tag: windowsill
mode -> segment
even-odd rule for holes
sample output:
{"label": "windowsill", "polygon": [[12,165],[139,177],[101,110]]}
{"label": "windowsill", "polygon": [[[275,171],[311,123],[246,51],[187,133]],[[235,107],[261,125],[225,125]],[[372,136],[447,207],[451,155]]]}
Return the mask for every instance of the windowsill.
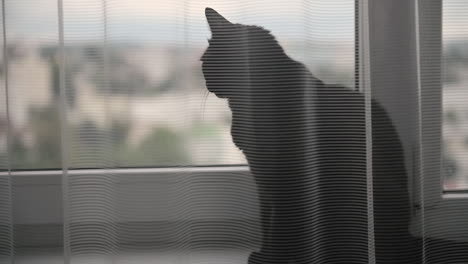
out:
{"label": "windowsill", "polygon": [[[255,244],[259,234],[259,212],[256,186],[247,166],[225,166],[217,167],[147,168],[139,169],[88,169],[68,171],[67,202],[73,201],[73,207],[68,207],[68,212],[63,211],[63,190],[61,170],[38,171],[15,171],[11,173],[13,205],[12,209],[15,239],[15,245],[27,247],[48,245],[57,247],[62,241],[63,220],[64,214],[68,214],[68,224],[84,230],[108,224],[103,217],[81,217],[96,209],[115,211],[119,213],[112,216],[112,221],[118,222],[123,231],[134,230],[125,236],[129,244],[147,243],[151,244],[162,244],[177,241],[178,237],[173,237],[164,232],[176,228],[187,228],[196,227],[195,238],[205,239],[218,236],[225,244]],[[92,202],[86,197],[96,197]],[[7,176],[3,172],[0,176]]]}
{"label": "windowsill", "polygon": [[436,239],[448,240],[460,242],[468,242],[468,216],[468,210],[460,210],[460,208],[468,208],[468,193],[446,193],[441,195],[441,199],[437,202],[433,204],[429,204],[425,206],[425,210],[418,209],[413,219],[410,227],[411,233],[415,236]]}

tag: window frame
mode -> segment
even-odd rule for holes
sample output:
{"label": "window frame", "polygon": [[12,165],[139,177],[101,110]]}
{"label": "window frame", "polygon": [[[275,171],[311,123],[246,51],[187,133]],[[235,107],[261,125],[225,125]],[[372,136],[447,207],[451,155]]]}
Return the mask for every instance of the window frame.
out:
{"label": "window frame", "polygon": [[[381,0],[371,0],[369,4],[369,48],[370,88],[372,96],[384,106],[394,123],[403,145],[408,177],[408,189],[411,196],[413,209],[410,230],[413,235],[425,239],[438,239],[462,242],[468,242],[468,224],[461,219],[468,219],[468,191],[448,191],[443,189],[442,156],[442,68],[441,60],[442,52],[442,2],[438,0],[395,0],[391,1]],[[439,227],[444,226],[443,233]]]}
{"label": "window frame", "polygon": [[[415,18],[417,29],[416,41],[418,73],[418,90],[419,98],[417,103],[419,116],[418,120],[419,146],[415,153],[418,158],[418,171],[413,180],[417,183],[413,189],[415,200],[415,213],[412,228],[413,233],[428,238],[449,240],[461,242],[468,242],[468,225],[461,219],[468,219],[468,190],[460,191],[445,190],[443,186],[444,180],[442,161],[442,120],[443,116],[442,99],[442,40],[442,0],[414,0],[415,6]],[[445,226],[442,233],[440,226]]]}

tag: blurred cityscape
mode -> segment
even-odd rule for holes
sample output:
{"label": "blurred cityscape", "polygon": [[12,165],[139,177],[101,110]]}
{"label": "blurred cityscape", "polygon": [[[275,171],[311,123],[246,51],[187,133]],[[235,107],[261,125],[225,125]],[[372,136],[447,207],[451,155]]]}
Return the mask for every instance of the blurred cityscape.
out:
{"label": "blurred cityscape", "polygon": [[[13,169],[41,169],[60,168],[62,164],[61,158],[64,151],[69,159],[68,165],[73,168],[165,166],[245,164],[244,155],[233,145],[230,133],[230,112],[226,102],[207,92],[201,70],[200,58],[206,46],[191,47],[172,45],[155,46],[132,44],[114,44],[103,47],[102,43],[67,45],[65,49],[65,67],[61,70],[61,62],[57,45],[34,44],[17,42],[7,47],[8,65],[8,101],[11,125],[10,162]],[[345,44],[323,48],[317,52],[333,54],[334,61],[325,63],[315,60],[313,54],[307,58],[303,57],[304,47],[299,43],[286,43],[287,51],[295,53],[313,69],[315,75],[329,77],[343,84],[353,85],[354,79],[353,48]],[[64,74],[65,101],[67,106],[60,104],[60,74]],[[6,137],[0,135],[0,155],[6,155]],[[0,126],[6,127],[6,112],[0,112]],[[63,129],[67,132],[63,149],[60,141]],[[0,65],[0,77],[4,80],[6,71]],[[348,58],[349,63],[343,63],[343,57]],[[65,118],[66,123],[61,123],[61,118]]]}
{"label": "blurred cityscape", "polygon": [[[99,45],[79,45],[66,48],[65,86],[66,106],[65,116],[67,120],[65,128],[60,126],[60,116],[63,112],[59,103],[60,75],[58,50],[56,46],[25,46],[18,43],[9,47],[9,95],[12,142],[12,166],[17,169],[34,168],[60,168],[62,151],[60,143],[61,129],[67,129],[69,139],[66,148],[69,152],[72,167],[132,166],[160,166],[171,165],[243,163],[243,157],[229,141],[229,111],[221,100],[210,100],[211,111],[206,115],[201,108],[207,99],[198,58],[188,58],[202,52],[170,47],[158,48],[127,45],[109,47],[105,50]],[[94,153],[92,161],[81,157],[80,153]],[[6,122],[4,115],[0,122]],[[204,151],[199,156],[196,151]]]}

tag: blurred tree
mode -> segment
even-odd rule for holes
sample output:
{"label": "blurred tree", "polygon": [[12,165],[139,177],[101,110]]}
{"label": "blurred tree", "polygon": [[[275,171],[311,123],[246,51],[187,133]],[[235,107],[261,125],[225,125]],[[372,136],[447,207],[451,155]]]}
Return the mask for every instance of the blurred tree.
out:
{"label": "blurred tree", "polygon": [[446,111],[444,114],[444,121],[448,124],[454,125],[458,123],[458,116],[456,111],[452,110],[450,111]]}
{"label": "blurred tree", "polygon": [[14,132],[12,136],[11,150],[12,152],[11,161],[13,169],[48,169],[61,167],[61,148],[59,118],[57,110],[54,106],[49,106],[45,107],[31,107],[28,114],[30,122],[28,129],[29,129],[28,133],[33,135],[33,145],[26,147],[24,135],[18,132]]}
{"label": "blurred tree", "polygon": [[128,164],[133,167],[142,166],[158,166],[181,165],[187,165],[189,162],[189,153],[187,153],[185,141],[182,135],[167,127],[157,127],[132,151],[130,152],[130,156],[124,157],[123,156],[125,164]]}

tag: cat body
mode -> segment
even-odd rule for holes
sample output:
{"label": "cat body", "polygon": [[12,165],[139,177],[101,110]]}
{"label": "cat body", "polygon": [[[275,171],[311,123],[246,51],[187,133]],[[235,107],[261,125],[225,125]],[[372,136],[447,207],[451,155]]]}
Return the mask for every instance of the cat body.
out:
{"label": "cat body", "polygon": [[[288,57],[282,48],[271,34],[263,28],[231,23],[212,9],[206,8],[206,15],[212,34],[209,47],[201,59],[207,89],[221,98],[227,99],[232,113],[231,135],[236,146],[244,153],[257,186],[261,211],[262,247],[250,256],[249,263],[368,263],[370,243],[374,241],[378,263],[415,263],[415,241],[409,233],[410,205],[402,146],[391,120],[381,105],[372,99],[372,139],[366,137],[366,104],[364,94],[336,85],[328,85],[312,75],[304,65]],[[369,164],[372,164],[372,181],[370,186],[368,179]],[[372,156],[367,155],[369,142],[372,141]]]}

